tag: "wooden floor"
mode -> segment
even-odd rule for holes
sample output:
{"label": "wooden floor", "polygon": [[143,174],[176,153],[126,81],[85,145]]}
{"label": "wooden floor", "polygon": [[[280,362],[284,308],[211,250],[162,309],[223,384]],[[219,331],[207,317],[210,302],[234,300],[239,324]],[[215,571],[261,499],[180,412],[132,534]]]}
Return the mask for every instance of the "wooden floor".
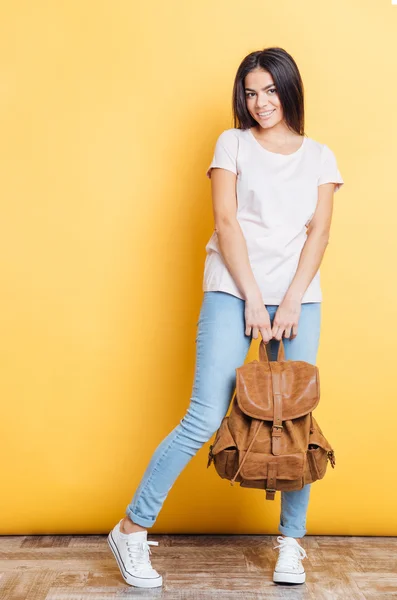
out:
{"label": "wooden floor", "polygon": [[306,571],[306,583],[301,585],[281,585],[272,583],[272,573],[278,551],[273,549],[277,536],[253,535],[159,535],[149,533],[148,539],[158,541],[160,546],[151,546],[152,565],[163,575],[163,587],[151,590],[144,590],[127,585],[122,578],[104,535],[74,536],[0,536],[0,600],[103,600],[135,597],[195,600],[220,599],[261,599],[360,600],[397,598],[397,537],[304,536],[302,543],[309,556],[302,561]]}

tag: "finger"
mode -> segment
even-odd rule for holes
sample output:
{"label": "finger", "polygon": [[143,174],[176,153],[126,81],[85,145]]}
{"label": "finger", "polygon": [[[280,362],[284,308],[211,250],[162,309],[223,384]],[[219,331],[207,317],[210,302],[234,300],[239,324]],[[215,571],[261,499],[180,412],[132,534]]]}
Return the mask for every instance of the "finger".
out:
{"label": "finger", "polygon": [[290,338],[291,332],[291,326],[287,326],[285,330],[285,334],[284,337],[289,338]]}
{"label": "finger", "polygon": [[282,326],[278,326],[275,331],[274,337],[276,338],[274,339],[280,340],[282,336],[283,328]]}
{"label": "finger", "polygon": [[293,325],[292,329],[293,339],[297,337],[298,333],[298,325]]}
{"label": "finger", "polygon": [[260,331],[262,339],[266,345],[269,341],[271,336],[269,338],[269,333],[267,329],[265,328],[261,328]]}
{"label": "finger", "polygon": [[272,330],[272,335],[274,336],[276,335],[278,331],[281,326],[281,325],[277,323],[273,323]]}
{"label": "finger", "polygon": [[253,328],[253,332],[252,335],[254,339],[257,339],[258,337],[258,327],[254,326]]}
{"label": "finger", "polygon": [[251,334],[251,328],[252,330],[251,326],[248,326],[247,324],[245,331],[245,335],[250,336]]}

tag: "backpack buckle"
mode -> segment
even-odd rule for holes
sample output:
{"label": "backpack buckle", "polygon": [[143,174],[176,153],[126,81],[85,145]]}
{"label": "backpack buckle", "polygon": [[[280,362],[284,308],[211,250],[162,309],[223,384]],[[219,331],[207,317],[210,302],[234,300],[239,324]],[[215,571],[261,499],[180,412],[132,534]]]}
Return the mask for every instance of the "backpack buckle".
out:
{"label": "backpack buckle", "polygon": [[275,495],[276,491],[274,488],[266,488],[266,500],[273,500],[275,499]]}
{"label": "backpack buckle", "polygon": [[[273,424],[272,428],[272,432],[276,429],[278,429],[283,430],[283,426],[281,425],[277,425]],[[281,435],[281,430],[280,433]]]}

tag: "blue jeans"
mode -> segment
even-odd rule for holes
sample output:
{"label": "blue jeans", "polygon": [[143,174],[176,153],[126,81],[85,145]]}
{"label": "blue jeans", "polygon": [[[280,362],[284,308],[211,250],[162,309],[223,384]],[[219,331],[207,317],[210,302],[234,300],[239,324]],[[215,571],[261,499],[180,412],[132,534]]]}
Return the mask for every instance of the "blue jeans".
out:
{"label": "blue jeans", "polygon": [[[216,431],[228,410],[235,385],[235,369],[244,363],[253,337],[245,335],[245,301],[224,291],[205,292],[197,325],[195,374],[191,399],[186,413],[177,426],[163,439],[154,452],[134,496],[126,509],[126,515],[137,524],[147,529],[153,525],[170,489],[181,472],[191,459]],[[315,365],[319,341],[321,314],[321,302],[302,303],[297,335],[295,339],[283,338],[286,360],[303,360]],[[281,510],[279,530],[283,535],[299,538],[306,534],[306,515],[311,484],[307,484],[301,490],[281,492]],[[273,338],[266,344],[270,360],[276,360],[279,341]],[[266,305],[272,324],[278,305]],[[207,455],[203,461],[203,468],[206,467]]]}

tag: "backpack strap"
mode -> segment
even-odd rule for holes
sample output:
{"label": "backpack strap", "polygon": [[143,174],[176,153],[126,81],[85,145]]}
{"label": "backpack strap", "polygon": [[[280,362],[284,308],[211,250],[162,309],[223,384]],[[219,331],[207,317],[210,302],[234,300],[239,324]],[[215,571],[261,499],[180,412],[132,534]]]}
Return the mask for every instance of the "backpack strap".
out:
{"label": "backpack strap", "polygon": [[269,361],[269,366],[271,373],[271,378],[273,393],[273,408],[274,410],[272,432],[272,455],[278,455],[281,453],[281,437],[283,428],[282,421],[282,397],[280,381],[280,366],[276,362],[270,363]]}
{"label": "backpack strap", "polygon": [[[283,428],[282,421],[282,398],[280,380],[280,367],[277,362],[269,362],[269,367],[271,372],[271,376],[273,399],[273,406],[274,412],[273,416],[272,437],[272,455],[279,455],[281,451],[281,440],[280,440]],[[274,500],[275,498],[277,475],[277,462],[273,461],[268,463],[268,470],[266,484],[266,500]]]}
{"label": "backpack strap", "polygon": [[266,500],[274,500],[275,496],[276,488],[277,462],[270,462],[268,465],[268,469],[266,487]]}

